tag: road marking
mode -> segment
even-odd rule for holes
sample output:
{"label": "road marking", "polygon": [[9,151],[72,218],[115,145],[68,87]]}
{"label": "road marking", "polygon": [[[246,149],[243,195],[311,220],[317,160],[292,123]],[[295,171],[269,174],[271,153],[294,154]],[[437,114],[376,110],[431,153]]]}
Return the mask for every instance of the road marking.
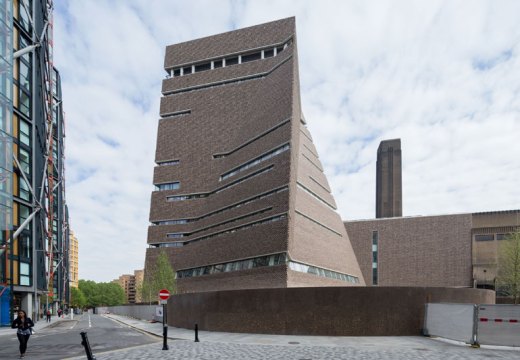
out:
{"label": "road marking", "polygon": [[91,328],[92,327],[91,322],[91,320],[90,313],[88,314],[89,322],[89,328]]}

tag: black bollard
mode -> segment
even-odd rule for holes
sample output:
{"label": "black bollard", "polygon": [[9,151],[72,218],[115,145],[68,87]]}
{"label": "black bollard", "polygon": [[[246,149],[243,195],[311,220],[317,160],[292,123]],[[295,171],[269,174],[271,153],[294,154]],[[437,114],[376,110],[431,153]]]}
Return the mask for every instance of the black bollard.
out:
{"label": "black bollard", "polygon": [[81,346],[82,345],[83,345],[85,349],[86,355],[88,360],[96,360],[96,358],[92,353],[87,335],[87,333],[85,332],[81,332],[80,334],[82,338]]}
{"label": "black bollard", "polygon": [[198,324],[195,324],[195,342],[200,342],[198,336]]}
{"label": "black bollard", "polygon": [[169,348],[167,342],[168,325],[167,324],[166,304],[163,304],[163,346],[162,350],[169,350]]}

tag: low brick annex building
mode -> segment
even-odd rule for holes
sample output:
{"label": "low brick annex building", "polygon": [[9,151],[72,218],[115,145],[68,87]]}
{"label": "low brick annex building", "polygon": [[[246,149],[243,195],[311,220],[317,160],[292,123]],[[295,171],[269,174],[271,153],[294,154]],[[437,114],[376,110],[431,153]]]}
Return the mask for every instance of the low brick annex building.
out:
{"label": "low brick annex building", "polygon": [[276,21],[174,45],[167,46],[164,67],[169,77],[163,81],[154,172],[156,191],[152,192],[146,268],[152,264],[160,251],[166,251],[176,272],[179,292],[190,292],[238,289],[313,286],[351,286],[364,285],[364,280],[332,195],[301,109],[295,18]]}
{"label": "low brick annex building", "polygon": [[344,223],[353,246],[367,285],[392,286],[432,286],[455,287],[475,287],[495,290],[497,272],[499,247],[508,234],[520,230],[520,210],[488,212],[433,216],[417,216],[348,221]]}

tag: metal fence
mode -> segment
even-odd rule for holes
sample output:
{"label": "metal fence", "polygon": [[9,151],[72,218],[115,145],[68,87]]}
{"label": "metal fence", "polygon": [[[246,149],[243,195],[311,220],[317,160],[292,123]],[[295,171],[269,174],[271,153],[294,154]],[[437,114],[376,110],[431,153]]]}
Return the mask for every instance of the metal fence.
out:
{"label": "metal fence", "polygon": [[424,332],[426,336],[437,336],[460,341],[470,344],[512,346],[520,346],[520,305],[450,304],[443,303],[439,304],[431,304],[426,304]]}
{"label": "metal fence", "polygon": [[162,316],[156,316],[156,309],[160,305],[121,305],[123,306],[99,307],[96,308],[96,313],[101,314],[110,313],[118,315],[126,316],[138,319],[153,321],[162,321]]}

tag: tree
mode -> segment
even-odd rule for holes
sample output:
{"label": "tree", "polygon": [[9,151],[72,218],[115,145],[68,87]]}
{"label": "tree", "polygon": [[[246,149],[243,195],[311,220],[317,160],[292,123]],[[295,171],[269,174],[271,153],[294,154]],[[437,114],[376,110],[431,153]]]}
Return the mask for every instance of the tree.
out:
{"label": "tree", "polygon": [[163,289],[168,289],[171,295],[176,292],[176,287],[175,272],[170,263],[167,255],[165,251],[161,251],[155,263],[156,264],[149,265],[146,270],[145,277],[142,284],[138,290],[140,292],[142,301],[147,302],[157,301],[159,291]]}
{"label": "tree", "polygon": [[97,285],[94,281],[90,280],[79,280],[79,290],[85,295],[86,299],[86,306],[90,308],[92,308],[98,306],[99,302],[99,298],[100,294],[98,292]]}
{"label": "tree", "polygon": [[119,284],[113,283],[97,283],[98,291],[100,294],[98,306],[115,306],[125,304],[126,300],[125,292]]}
{"label": "tree", "polygon": [[513,298],[515,304],[518,304],[520,299],[520,231],[510,234],[507,239],[508,240],[503,241],[499,249],[498,279],[499,286],[503,287]]}
{"label": "tree", "polygon": [[89,280],[79,280],[79,290],[85,295],[87,307],[112,306],[120,305],[124,304],[126,299],[124,291],[117,283],[99,283]]}
{"label": "tree", "polygon": [[71,301],[70,303],[71,307],[78,308],[83,308],[86,306],[87,302],[87,298],[79,288],[72,287],[70,288],[71,294]]}

